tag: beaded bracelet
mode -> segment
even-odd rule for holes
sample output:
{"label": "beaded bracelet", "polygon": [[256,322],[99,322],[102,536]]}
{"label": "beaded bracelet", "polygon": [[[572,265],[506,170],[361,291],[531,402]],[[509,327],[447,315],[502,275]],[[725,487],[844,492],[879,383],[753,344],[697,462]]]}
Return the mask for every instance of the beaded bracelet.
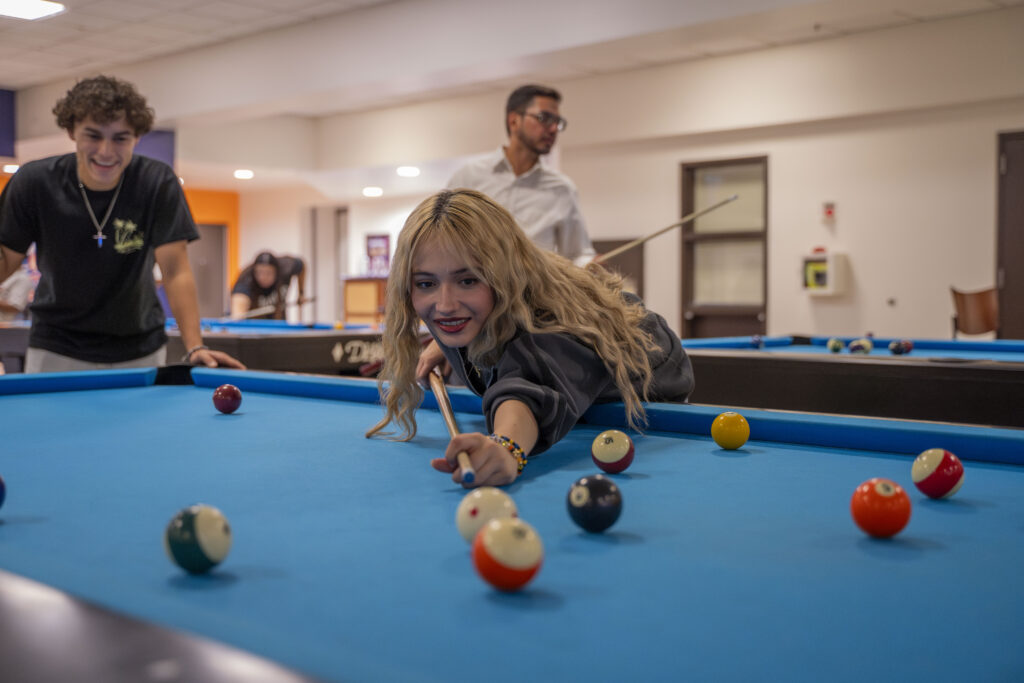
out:
{"label": "beaded bracelet", "polygon": [[492,433],[489,438],[500,445],[508,449],[517,462],[517,472],[521,474],[527,462],[527,459],[523,450],[517,443],[505,436]]}
{"label": "beaded bracelet", "polygon": [[201,344],[196,346],[191,349],[182,357],[181,362],[186,363],[190,363],[192,355],[197,351],[202,350],[209,350],[209,347]]}

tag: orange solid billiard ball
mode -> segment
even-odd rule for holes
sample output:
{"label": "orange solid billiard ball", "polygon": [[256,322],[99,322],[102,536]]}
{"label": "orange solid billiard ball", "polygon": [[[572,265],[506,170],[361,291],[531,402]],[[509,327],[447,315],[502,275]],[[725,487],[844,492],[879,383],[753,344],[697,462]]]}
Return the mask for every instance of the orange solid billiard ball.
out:
{"label": "orange solid billiard ball", "polygon": [[714,441],[723,449],[732,450],[741,448],[749,438],[750,432],[749,424],[743,416],[738,413],[730,411],[718,415],[713,422],[711,428],[711,435]]}
{"label": "orange solid billiard ball", "polygon": [[872,478],[857,487],[852,497],[850,505],[851,513],[855,522],[865,533],[878,538],[888,538],[900,532],[909,521],[911,514],[911,501],[904,489],[893,481],[883,478]]}

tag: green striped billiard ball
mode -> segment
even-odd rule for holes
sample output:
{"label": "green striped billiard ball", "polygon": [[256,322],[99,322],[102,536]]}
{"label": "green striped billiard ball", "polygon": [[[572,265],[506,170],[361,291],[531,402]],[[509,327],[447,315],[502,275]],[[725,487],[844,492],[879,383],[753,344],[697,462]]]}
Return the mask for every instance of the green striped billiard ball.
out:
{"label": "green striped billiard ball", "polygon": [[209,505],[197,504],[179,511],[170,521],[164,535],[164,544],[165,550],[172,561],[187,572],[194,574],[204,573],[223,561],[228,554],[232,541],[230,525],[220,510]]}

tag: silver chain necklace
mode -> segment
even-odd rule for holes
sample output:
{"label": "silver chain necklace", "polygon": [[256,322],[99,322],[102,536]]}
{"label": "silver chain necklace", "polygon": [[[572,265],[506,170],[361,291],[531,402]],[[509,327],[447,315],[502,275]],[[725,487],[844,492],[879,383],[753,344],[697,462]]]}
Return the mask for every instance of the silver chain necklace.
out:
{"label": "silver chain necklace", "polygon": [[97,232],[91,237],[97,241],[97,247],[101,248],[105,237],[103,229],[111,215],[119,195],[120,190],[124,179],[124,172],[122,172],[113,197],[104,216],[102,223],[98,221],[88,199],[84,185],[76,173],[79,188],[88,213]]}

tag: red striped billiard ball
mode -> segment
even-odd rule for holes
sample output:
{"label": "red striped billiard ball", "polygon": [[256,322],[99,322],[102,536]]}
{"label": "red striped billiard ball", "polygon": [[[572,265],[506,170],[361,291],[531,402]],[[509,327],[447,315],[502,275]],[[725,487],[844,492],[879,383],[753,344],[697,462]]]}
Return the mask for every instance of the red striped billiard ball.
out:
{"label": "red striped billiard ball", "polygon": [[539,570],[543,559],[543,546],[539,535],[532,526],[520,519],[507,517],[493,519],[481,528],[473,541],[472,556],[475,568],[484,580],[499,590],[510,592],[519,590],[532,580]]}
{"label": "red striped billiard ball", "polygon": [[592,443],[592,459],[597,466],[605,472],[613,474],[622,472],[630,466],[633,461],[635,452],[634,445],[629,436],[620,430],[607,430],[598,435]]}
{"label": "red striped billiard ball", "polygon": [[883,478],[873,478],[859,485],[852,496],[850,505],[851,513],[856,524],[866,533],[874,537],[885,538],[893,536],[901,531],[909,521],[911,514],[911,501],[903,488],[891,480]]}
{"label": "red striped billiard ball", "polygon": [[213,403],[217,410],[225,414],[230,414],[236,411],[240,407],[242,400],[242,396],[241,392],[236,386],[229,384],[225,384],[218,387],[213,394]]}
{"label": "red striped billiard ball", "polygon": [[943,498],[952,496],[960,489],[964,478],[964,469],[958,457],[946,450],[939,448],[933,448],[924,451],[917,456],[912,466],[912,479],[919,490],[926,495],[932,498]]}

